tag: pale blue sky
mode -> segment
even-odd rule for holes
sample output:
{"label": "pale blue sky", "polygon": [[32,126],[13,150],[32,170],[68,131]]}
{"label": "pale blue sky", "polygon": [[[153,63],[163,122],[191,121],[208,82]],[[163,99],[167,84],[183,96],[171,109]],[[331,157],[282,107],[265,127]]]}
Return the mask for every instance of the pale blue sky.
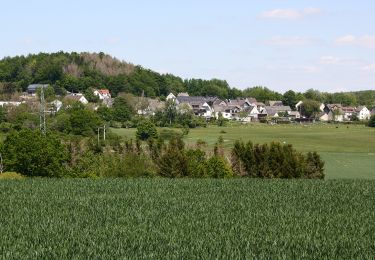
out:
{"label": "pale blue sky", "polygon": [[291,89],[302,91],[311,88],[327,91],[339,91],[369,89],[375,89],[375,1],[371,0],[235,0],[229,1],[166,0],[150,1],[144,0],[135,1],[105,0],[54,0],[0,0],[0,57],[42,52],[69,51],[77,51],[104,52],[123,60],[138,64],[162,73],[168,72],[186,78],[215,78],[226,79],[232,87],[244,88],[256,85],[262,85],[281,92]]}

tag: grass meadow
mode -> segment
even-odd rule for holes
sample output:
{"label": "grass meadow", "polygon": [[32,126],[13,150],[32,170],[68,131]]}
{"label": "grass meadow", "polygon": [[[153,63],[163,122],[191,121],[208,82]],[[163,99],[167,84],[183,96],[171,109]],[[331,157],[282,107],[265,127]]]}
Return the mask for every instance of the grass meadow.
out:
{"label": "grass meadow", "polygon": [[[274,141],[289,143],[293,145],[297,150],[302,152],[315,151],[319,152],[325,162],[326,176],[327,179],[375,179],[375,129],[359,125],[352,125],[348,126],[344,125],[323,124],[307,125],[277,125],[249,124],[247,125],[220,127],[213,126],[204,128],[191,129],[189,133],[185,138],[186,144],[194,144],[199,139],[206,141],[210,150],[220,135],[224,137],[224,144],[228,152],[235,140],[241,139],[245,141],[251,140],[254,143],[262,143]],[[117,134],[131,138],[135,138],[136,129],[111,129]]]}
{"label": "grass meadow", "polygon": [[196,179],[68,179],[39,179],[35,178],[18,181],[0,180],[0,208],[1,222],[0,258],[5,259],[144,259],[190,259],[194,258],[209,259],[217,258],[232,259],[273,258],[294,259],[298,258],[317,259],[371,259],[375,254],[375,180],[316,180]]}

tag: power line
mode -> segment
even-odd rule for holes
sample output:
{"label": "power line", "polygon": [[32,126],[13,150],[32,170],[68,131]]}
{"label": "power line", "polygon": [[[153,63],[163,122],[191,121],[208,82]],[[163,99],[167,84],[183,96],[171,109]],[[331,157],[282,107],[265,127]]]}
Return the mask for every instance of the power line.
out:
{"label": "power line", "polygon": [[41,133],[45,135],[46,133],[46,126],[45,103],[44,93],[44,89],[45,88],[41,87],[40,98],[40,129]]}

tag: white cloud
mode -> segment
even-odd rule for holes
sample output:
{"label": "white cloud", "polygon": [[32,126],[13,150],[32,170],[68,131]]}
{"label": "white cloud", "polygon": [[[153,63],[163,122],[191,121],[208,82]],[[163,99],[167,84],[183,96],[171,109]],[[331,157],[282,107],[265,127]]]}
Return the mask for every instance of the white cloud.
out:
{"label": "white cloud", "polygon": [[339,63],[340,61],[340,59],[336,57],[330,56],[324,56],[320,58],[320,64],[329,65],[334,65]]}
{"label": "white cloud", "polygon": [[260,14],[260,18],[269,19],[280,19],[295,20],[304,18],[308,16],[317,15],[322,13],[321,9],[317,8],[310,7],[302,10],[292,9],[277,9],[266,11]]}
{"label": "white cloud", "polygon": [[323,56],[319,58],[319,63],[323,65],[331,65],[350,66],[362,66],[368,62],[365,61],[360,59],[354,58],[344,58],[332,56]]}
{"label": "white cloud", "polygon": [[375,63],[371,64],[370,64],[363,67],[362,70],[367,71],[372,71],[370,72],[375,71]]}
{"label": "white cloud", "polygon": [[304,37],[295,36],[293,37],[288,37],[276,36],[268,40],[263,43],[270,45],[285,47],[294,46],[301,46],[306,45],[312,43],[312,40],[308,38]]}
{"label": "white cloud", "polygon": [[336,44],[341,45],[348,45],[364,47],[371,48],[375,48],[375,36],[370,35],[366,35],[358,37],[353,35],[347,35],[337,38],[335,41]]}

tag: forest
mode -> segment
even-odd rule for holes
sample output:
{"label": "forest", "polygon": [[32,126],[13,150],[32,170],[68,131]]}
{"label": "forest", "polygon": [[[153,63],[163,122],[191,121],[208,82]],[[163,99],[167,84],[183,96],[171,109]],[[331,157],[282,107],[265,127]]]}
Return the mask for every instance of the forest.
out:
{"label": "forest", "polygon": [[216,96],[223,99],[230,99],[238,97],[253,97],[262,102],[269,100],[282,100],[284,104],[293,107],[299,100],[310,99],[326,103],[338,103],[348,106],[366,105],[371,108],[375,102],[375,90],[349,92],[331,93],[310,89],[303,93],[291,90],[284,93],[279,93],[263,86],[253,86],[243,90],[229,85],[227,81],[218,79],[207,80],[203,79],[186,79],[170,74],[161,74],[141,66],[122,61],[102,52],[98,53],[76,52],[68,53],[63,51],[55,53],[46,53],[32,54],[25,56],[6,57],[0,60],[0,98],[4,100],[11,99],[13,94],[25,91],[29,84],[38,83],[49,84],[54,87],[56,94],[63,94],[67,91],[74,92],[83,92],[90,88],[108,88],[114,98],[120,93],[124,92],[139,96],[143,94],[148,97],[158,97],[162,100],[170,93],[188,92],[192,96]]}

